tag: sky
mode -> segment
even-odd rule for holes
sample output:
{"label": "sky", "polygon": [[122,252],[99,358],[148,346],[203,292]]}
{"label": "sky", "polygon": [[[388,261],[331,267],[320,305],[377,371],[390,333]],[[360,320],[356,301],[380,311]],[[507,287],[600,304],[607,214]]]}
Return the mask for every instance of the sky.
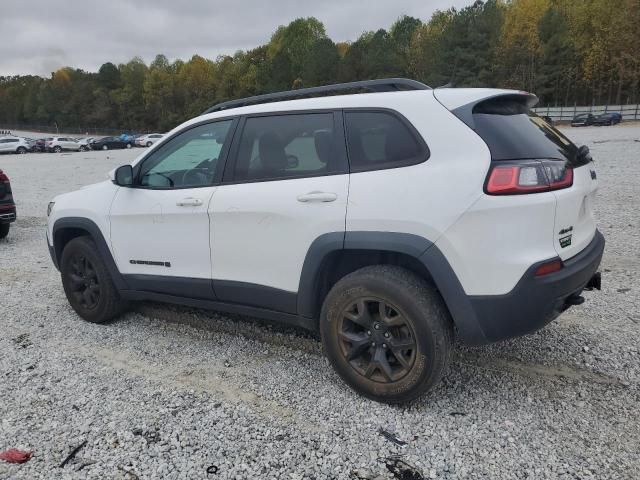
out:
{"label": "sky", "polygon": [[472,4],[472,0],[234,0],[82,0],[0,0],[0,75],[33,74],[47,76],[64,65],[95,72],[104,62],[123,63],[138,55],[148,63],[159,53],[163,53],[172,61],[177,58],[188,59],[195,54],[213,59],[222,54],[231,54],[240,49],[245,50],[266,43],[278,26],[285,25],[295,18],[314,16],[323,23],[329,36],[335,41],[353,41],[364,31],[388,28],[400,16],[406,14],[427,21],[436,9],[459,8]]}

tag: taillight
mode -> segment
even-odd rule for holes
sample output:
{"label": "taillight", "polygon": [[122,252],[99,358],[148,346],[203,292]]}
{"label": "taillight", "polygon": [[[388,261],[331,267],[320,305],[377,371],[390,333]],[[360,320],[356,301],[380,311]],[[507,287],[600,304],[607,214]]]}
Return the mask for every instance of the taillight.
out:
{"label": "taillight", "polygon": [[7,175],[1,170],[0,171],[0,182],[9,182],[9,179]]}
{"label": "taillight", "polygon": [[573,182],[573,170],[567,162],[556,160],[523,160],[521,161],[503,161],[493,162],[487,178],[485,189],[487,194],[496,195],[508,195],[534,193],[556,190],[570,187]]}

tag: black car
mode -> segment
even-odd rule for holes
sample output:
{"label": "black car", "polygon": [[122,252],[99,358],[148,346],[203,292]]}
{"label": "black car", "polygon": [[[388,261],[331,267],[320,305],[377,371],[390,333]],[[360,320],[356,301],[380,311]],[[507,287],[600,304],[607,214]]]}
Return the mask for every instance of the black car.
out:
{"label": "black car", "polygon": [[597,116],[594,121],[594,125],[607,125],[611,126],[621,122],[622,118],[621,114],[617,112],[608,112],[610,113],[605,113]]}
{"label": "black car", "polygon": [[11,187],[8,176],[0,169],[0,239],[4,238],[8,235],[10,228],[10,224],[16,220],[16,206],[14,202]]}
{"label": "black car", "polygon": [[94,139],[90,144],[91,150],[98,150],[121,149],[130,148],[133,146],[132,141],[124,141],[117,137],[104,137],[102,138]]}
{"label": "black car", "polygon": [[46,146],[46,138],[41,138],[36,140],[32,148],[33,153],[34,152],[45,152],[47,151]]}
{"label": "black car", "polygon": [[571,126],[575,127],[580,126],[589,126],[594,124],[596,118],[593,114],[589,113],[584,113],[575,116],[571,122]]}

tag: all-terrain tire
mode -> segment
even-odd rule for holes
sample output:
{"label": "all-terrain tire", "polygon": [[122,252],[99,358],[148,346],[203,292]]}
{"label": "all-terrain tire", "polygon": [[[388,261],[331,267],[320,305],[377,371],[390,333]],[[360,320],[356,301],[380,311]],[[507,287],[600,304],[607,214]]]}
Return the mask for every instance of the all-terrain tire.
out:
{"label": "all-terrain tire", "polygon": [[[453,322],[444,301],[435,288],[413,273],[400,267],[390,265],[367,266],[346,276],[336,283],[328,294],[323,304],[320,321],[320,331],[325,352],[335,370],[348,385],[364,396],[377,401],[387,403],[403,403],[415,399],[439,383],[449,363],[454,341]],[[367,344],[361,358],[352,359],[348,358],[364,334],[379,343]],[[361,327],[361,308],[373,319],[374,331],[365,327],[356,333]],[[400,352],[403,358],[402,363],[396,353],[398,345],[412,340],[414,344],[412,348]],[[390,370],[374,367],[374,374],[369,374],[371,364],[381,365],[379,355],[383,355]],[[407,325],[403,327],[384,327],[402,321]],[[356,338],[353,343],[345,342],[346,336]],[[380,342],[388,342],[383,344],[385,350],[380,350]],[[367,366],[367,358],[375,360]],[[351,317],[356,317],[358,323],[352,322]],[[376,300],[379,310],[376,314]]]}
{"label": "all-terrain tire", "polygon": [[[60,268],[63,287],[68,300],[73,309],[85,320],[94,323],[101,323],[106,322],[120,315],[126,307],[126,303],[122,300],[112,280],[105,263],[92,239],[84,236],[72,239],[65,247],[61,257]],[[86,264],[90,266],[83,275],[79,273],[83,269],[78,267]]]}

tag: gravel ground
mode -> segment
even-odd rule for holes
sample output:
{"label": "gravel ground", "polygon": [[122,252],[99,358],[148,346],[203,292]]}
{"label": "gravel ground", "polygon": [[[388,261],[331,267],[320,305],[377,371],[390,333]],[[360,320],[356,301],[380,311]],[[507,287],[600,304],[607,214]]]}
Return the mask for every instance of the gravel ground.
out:
{"label": "gravel ground", "polygon": [[[130,159],[140,151],[0,156],[0,166],[11,177],[20,217],[7,240],[0,241],[0,448],[17,447],[34,451],[32,460],[20,466],[0,462],[0,479],[90,478],[94,479],[335,478],[531,478],[637,478],[640,467],[640,353],[640,301],[640,125],[615,127],[567,129],[567,134],[592,148],[602,186],[597,205],[600,226],[608,242],[603,264],[603,292],[585,294],[587,300],[535,335],[477,349],[458,346],[449,372],[435,390],[410,407],[392,407],[365,400],[349,390],[332,371],[317,339],[306,333],[243,318],[157,304],[145,304],[108,326],[82,322],[70,309],[45,245],[45,208],[52,196],[104,178],[105,172]],[[378,433],[381,428],[393,434],[402,446]],[[64,459],[79,445],[84,446],[61,468]]]}

